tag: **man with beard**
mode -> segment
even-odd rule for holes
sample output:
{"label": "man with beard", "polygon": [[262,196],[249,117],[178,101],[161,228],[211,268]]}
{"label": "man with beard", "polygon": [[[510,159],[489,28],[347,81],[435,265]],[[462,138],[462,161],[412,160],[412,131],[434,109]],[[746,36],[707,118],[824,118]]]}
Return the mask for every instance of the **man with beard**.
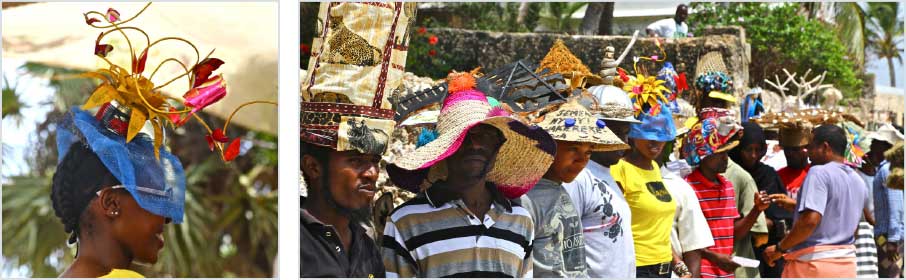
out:
{"label": "man with beard", "polygon": [[549,134],[537,127],[531,127],[512,117],[501,107],[491,107],[485,94],[475,89],[475,78],[469,73],[453,73],[448,78],[448,94],[438,117],[437,138],[389,165],[387,169],[392,183],[419,194],[395,209],[386,224],[382,241],[382,254],[387,277],[532,277],[532,252],[535,226],[530,213],[517,202],[513,200],[528,192],[542,177],[553,161],[556,145]]}

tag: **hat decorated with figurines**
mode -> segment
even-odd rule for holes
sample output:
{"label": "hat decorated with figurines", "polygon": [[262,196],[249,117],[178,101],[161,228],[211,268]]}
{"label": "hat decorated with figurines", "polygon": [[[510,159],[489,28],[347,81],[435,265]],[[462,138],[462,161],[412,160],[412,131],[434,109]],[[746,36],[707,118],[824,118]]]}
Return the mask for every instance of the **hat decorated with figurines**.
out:
{"label": "hat decorated with figurines", "polygon": [[[178,158],[169,152],[166,145],[166,127],[177,128],[192,120],[200,122],[206,130],[206,138],[211,151],[217,150],[222,160],[231,161],[239,155],[241,142],[239,138],[229,139],[227,132],[232,115],[246,105],[257,104],[277,105],[271,101],[250,101],[236,108],[221,128],[215,128],[196,115],[207,107],[226,97],[228,88],[225,77],[215,71],[226,62],[213,56],[213,50],[205,56],[188,40],[176,37],[163,37],[156,40],[132,23],[142,21],[138,18],[152,3],[148,3],[137,14],[126,17],[111,7],[106,13],[91,11],[84,14],[86,25],[102,30],[96,42],[93,54],[106,66],[79,76],[101,81],[83,105],[71,108],[58,124],[56,139],[59,165],[74,145],[85,145],[89,148],[143,209],[179,224],[183,221],[186,181],[184,170]],[[196,55],[190,59],[192,64],[183,65],[185,72],[175,77],[154,76],[158,69],[169,61],[183,64],[180,53],[168,53],[172,56],[158,57],[150,56],[161,42],[176,41],[185,43],[187,52]],[[184,78],[187,86],[182,99],[165,96],[161,89],[170,83],[179,82]],[[120,65],[111,55],[128,54],[129,65]],[[113,47],[114,40],[125,40],[128,48]],[[128,37],[138,31],[141,37]]]}
{"label": "hat decorated with figurines", "polygon": [[676,131],[669,103],[668,96],[672,94],[665,81],[641,72],[637,66],[638,62],[643,60],[661,63],[665,62],[666,56],[659,42],[655,41],[663,56],[634,57],[635,76],[626,75],[624,70],[620,69],[620,76],[623,83],[623,90],[628,93],[633,107],[633,114],[640,123],[634,123],[630,125],[629,138],[642,139],[663,142],[673,141],[676,137]]}
{"label": "hat decorated with figurines", "polygon": [[401,90],[410,35],[410,26],[415,22],[416,2],[324,2],[319,7],[316,36],[313,40],[307,74],[302,78],[301,127],[301,141],[342,151],[354,150],[365,154],[385,154],[395,124],[394,112],[389,98],[395,90]]}

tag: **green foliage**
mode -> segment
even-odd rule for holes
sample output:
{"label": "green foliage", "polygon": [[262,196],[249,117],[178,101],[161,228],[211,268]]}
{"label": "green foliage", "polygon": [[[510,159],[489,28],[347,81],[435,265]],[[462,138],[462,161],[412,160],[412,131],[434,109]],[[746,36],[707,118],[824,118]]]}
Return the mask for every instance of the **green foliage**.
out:
{"label": "green foliage", "polygon": [[406,71],[411,72],[418,76],[426,77],[430,77],[434,79],[439,79],[447,76],[455,62],[455,58],[446,53],[439,50],[436,45],[443,39],[430,32],[424,27],[413,27],[410,31],[413,36],[410,38],[406,64]]}
{"label": "green foliage", "polygon": [[835,87],[841,90],[848,99],[861,96],[862,80],[858,78],[857,68],[852,59],[847,56],[848,50],[837,37],[834,28],[817,21],[807,19],[797,13],[798,5],[786,3],[737,3],[721,4],[696,2],[691,5],[697,13],[690,15],[690,22],[695,24],[693,33],[700,34],[703,27],[710,26],[718,26],[737,25],[745,28],[747,39],[751,47],[750,80],[753,86],[770,87],[762,81],[767,78],[771,79],[785,68],[792,72],[803,73],[811,68],[813,73],[827,72],[826,82],[833,83]]}
{"label": "green foliage", "polygon": [[463,3],[445,3],[443,11],[453,17],[458,18],[453,20],[443,20],[439,21],[431,20],[423,24],[427,27],[445,27],[503,32],[531,32],[535,27],[540,18],[539,15],[542,9],[542,3],[527,3],[527,12],[522,23],[518,23],[518,19],[520,3],[514,2],[499,3],[485,2],[486,3],[477,2],[473,3],[465,2]]}
{"label": "green foliage", "polygon": [[878,57],[887,60],[889,71],[891,86],[895,86],[895,76],[893,62],[895,60],[902,63],[903,59],[900,49],[898,47],[903,41],[904,26],[902,18],[897,15],[899,4],[895,2],[888,2],[880,3],[872,2],[868,4],[868,32],[869,50]]}
{"label": "green foliage", "polygon": [[554,32],[563,33],[575,34],[582,19],[574,19],[570,16],[589,4],[586,2],[544,2],[545,8],[542,14],[541,23],[546,26]]}

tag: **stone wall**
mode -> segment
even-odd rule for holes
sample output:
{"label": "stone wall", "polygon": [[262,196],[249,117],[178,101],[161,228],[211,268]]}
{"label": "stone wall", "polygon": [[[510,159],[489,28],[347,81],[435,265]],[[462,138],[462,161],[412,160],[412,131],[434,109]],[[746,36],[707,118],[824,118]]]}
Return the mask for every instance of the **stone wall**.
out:
{"label": "stone wall", "polygon": [[[600,70],[604,47],[611,45],[615,48],[617,57],[631,40],[631,36],[593,36],[540,33],[508,33],[439,28],[430,30],[440,38],[436,51],[454,58],[453,69],[459,71],[468,70],[478,66],[488,70],[525,58],[538,63],[557,39],[562,39],[574,54],[584,62],[595,72]],[[694,76],[695,66],[699,57],[710,51],[720,51],[737,87],[737,95],[742,94],[748,88],[738,85],[748,85],[748,67],[751,60],[750,47],[745,38],[745,30],[739,27],[706,28],[698,37],[667,40],[664,49],[669,60],[676,66],[678,71],[685,71],[691,86]],[[632,72],[632,56],[659,55],[654,39],[645,37],[642,29],[639,39],[620,66]],[[647,67],[654,67],[652,63]]]}

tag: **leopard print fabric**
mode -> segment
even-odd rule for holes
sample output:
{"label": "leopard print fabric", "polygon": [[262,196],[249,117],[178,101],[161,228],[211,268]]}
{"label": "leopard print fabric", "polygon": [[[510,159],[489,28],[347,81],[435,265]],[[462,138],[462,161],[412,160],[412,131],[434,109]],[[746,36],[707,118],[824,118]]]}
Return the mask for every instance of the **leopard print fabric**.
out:
{"label": "leopard print fabric", "polygon": [[360,66],[375,66],[381,61],[382,55],[382,51],[376,47],[370,45],[364,38],[348,29],[343,23],[343,17],[339,16],[331,16],[329,20],[330,24],[329,48],[329,52],[326,56],[326,63],[357,65]]}

